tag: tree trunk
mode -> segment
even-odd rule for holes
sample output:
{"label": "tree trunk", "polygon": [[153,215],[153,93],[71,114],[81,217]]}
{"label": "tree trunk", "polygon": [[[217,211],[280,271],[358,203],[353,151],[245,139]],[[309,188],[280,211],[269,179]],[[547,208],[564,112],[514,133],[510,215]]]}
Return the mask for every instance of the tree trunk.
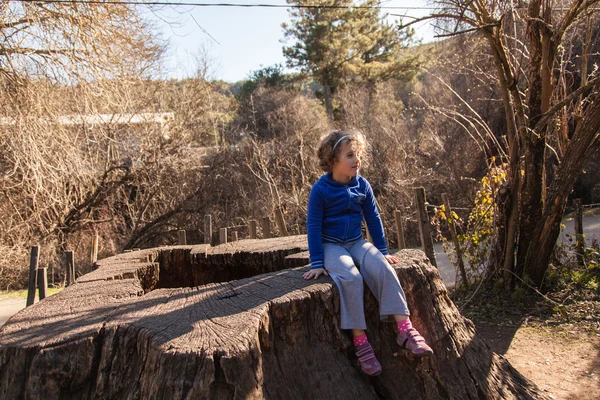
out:
{"label": "tree trunk", "polygon": [[324,97],[326,109],[326,111],[329,117],[330,121],[334,120],[333,110],[332,101],[331,89],[329,85],[325,85],[324,88]]}
{"label": "tree trunk", "polygon": [[517,262],[514,270],[515,276],[522,276],[527,250],[533,239],[534,232],[536,225],[541,219],[543,210],[542,199],[543,184],[545,144],[545,138],[531,138],[526,145],[524,166],[525,172],[524,181],[521,190],[520,200],[521,204],[517,251]]}
{"label": "tree trunk", "polygon": [[[527,122],[527,129],[521,133],[524,155],[524,163],[523,168],[525,172],[520,199],[521,207],[515,274],[520,277],[524,268],[527,251],[532,240],[536,225],[541,219],[543,208],[542,200],[545,189],[544,185],[545,149],[546,141],[545,137],[546,127],[536,130],[535,126],[541,115],[547,111],[549,107],[550,96],[552,92],[551,77],[548,73],[547,67],[553,63],[548,37],[549,32],[544,23],[549,23],[546,19],[552,16],[546,14],[540,0],[532,0],[528,6],[527,35],[530,53],[529,64],[527,68],[528,82],[527,101],[529,118]],[[539,14],[543,11],[543,16]]]}
{"label": "tree trunk", "polygon": [[[349,334],[339,327],[339,292],[329,277],[306,281],[301,277],[306,268],[279,269],[307,263],[306,235],[263,240],[245,240],[219,246],[180,246],[131,252],[100,261],[97,270],[80,278],[77,284],[13,316],[0,332],[0,399],[90,399],[94,398],[165,399],[382,399],[544,399],[543,393],[511,367],[507,360],[494,354],[476,333],[472,323],[462,317],[451,301],[437,271],[419,250],[403,250],[398,254],[402,261],[395,269],[406,292],[413,322],[434,349],[436,355],[423,359],[415,358],[399,348],[394,339],[394,324],[380,321],[374,297],[366,289],[365,302],[369,337],[384,370],[378,378],[369,378],[359,373]],[[228,282],[222,281],[234,275],[248,275],[265,271],[271,272]],[[147,263],[147,257],[156,255],[160,263]],[[213,283],[201,282],[194,279],[207,279]]]}
{"label": "tree trunk", "polygon": [[586,110],[582,120],[577,128],[548,191],[548,201],[545,207],[542,217],[537,223],[533,237],[529,244],[526,256],[524,274],[531,279],[534,284],[538,286],[542,283],[553,250],[560,231],[560,223],[568,195],[582,168],[600,148],[600,92],[596,92],[590,100],[591,104]]}
{"label": "tree trunk", "polygon": [[326,109],[326,111],[330,119],[330,121],[334,121],[333,109],[332,100],[331,85],[330,87],[329,79],[325,76],[323,80],[323,92]]}

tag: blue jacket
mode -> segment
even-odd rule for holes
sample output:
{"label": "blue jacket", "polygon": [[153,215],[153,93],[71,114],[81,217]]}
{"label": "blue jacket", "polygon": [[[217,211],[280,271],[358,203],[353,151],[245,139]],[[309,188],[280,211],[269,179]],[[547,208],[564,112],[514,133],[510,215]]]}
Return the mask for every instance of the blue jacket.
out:
{"label": "blue jacket", "polygon": [[352,177],[351,181],[346,185],[339,183],[332,179],[331,173],[326,173],[313,186],[309,196],[307,222],[308,243],[311,265],[311,269],[324,268],[322,243],[339,243],[355,241],[362,238],[362,223],[363,215],[374,244],[384,255],[388,254],[382,222],[376,204],[372,189],[367,180],[361,176]]}

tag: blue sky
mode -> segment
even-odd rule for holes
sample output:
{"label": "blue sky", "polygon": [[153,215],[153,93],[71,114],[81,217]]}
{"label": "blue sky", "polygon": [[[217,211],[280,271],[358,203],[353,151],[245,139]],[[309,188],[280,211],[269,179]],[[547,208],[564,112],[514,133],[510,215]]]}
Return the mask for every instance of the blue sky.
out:
{"label": "blue sky", "polygon": [[[173,6],[146,15],[156,23],[163,38],[169,41],[168,51],[163,76],[180,78],[191,75],[195,69],[195,60],[202,47],[212,60],[213,69],[212,78],[233,82],[247,78],[250,72],[279,63],[285,65],[285,59],[282,53],[283,31],[280,24],[290,21],[287,8],[200,7],[186,6]],[[384,0],[381,5],[400,7],[427,7],[425,0]],[[429,23],[423,22],[415,26],[418,36],[426,41],[433,40],[433,31]],[[228,3],[251,4],[286,4],[284,0],[220,0]],[[427,10],[385,10],[390,14],[407,14],[413,16],[427,15]],[[191,3],[201,1],[185,0]],[[392,20],[398,18],[391,15]]]}

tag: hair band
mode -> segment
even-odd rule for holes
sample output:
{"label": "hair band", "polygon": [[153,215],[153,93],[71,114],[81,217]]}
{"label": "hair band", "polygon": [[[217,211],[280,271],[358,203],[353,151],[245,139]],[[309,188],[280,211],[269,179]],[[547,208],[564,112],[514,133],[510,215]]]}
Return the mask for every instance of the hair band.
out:
{"label": "hair band", "polygon": [[349,135],[345,135],[341,137],[337,140],[332,149],[334,151],[335,149],[341,141],[349,137],[347,136]]}

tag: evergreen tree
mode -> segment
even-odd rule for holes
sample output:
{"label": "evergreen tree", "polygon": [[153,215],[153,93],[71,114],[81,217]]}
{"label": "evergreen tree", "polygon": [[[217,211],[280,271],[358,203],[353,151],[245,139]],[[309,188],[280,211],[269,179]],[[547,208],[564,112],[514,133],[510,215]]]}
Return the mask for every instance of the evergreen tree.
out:
{"label": "evergreen tree", "polygon": [[292,25],[283,24],[286,38],[293,38],[297,41],[291,47],[284,47],[283,51],[289,67],[300,67],[302,71],[310,73],[323,87],[323,94],[328,115],[333,118],[333,110],[331,96],[332,92],[339,84],[343,76],[348,74],[349,63],[355,56],[350,50],[352,46],[352,41],[347,22],[351,17],[352,11],[352,0],[288,0],[288,4],[301,6],[312,5],[323,7],[297,8],[292,8],[290,14]]}
{"label": "evergreen tree", "polygon": [[358,5],[362,8],[355,8],[351,0],[288,0],[288,4],[313,7],[291,8],[290,15],[292,21],[291,25],[283,24],[286,39],[292,38],[297,42],[283,49],[289,67],[300,67],[303,72],[310,73],[323,87],[323,92],[327,113],[333,119],[332,95],[339,84],[348,79],[352,78],[374,83],[379,80],[398,76],[406,72],[414,64],[414,60],[408,63],[399,58],[399,53],[411,35],[402,34],[393,26],[382,22],[377,0],[368,0]]}

